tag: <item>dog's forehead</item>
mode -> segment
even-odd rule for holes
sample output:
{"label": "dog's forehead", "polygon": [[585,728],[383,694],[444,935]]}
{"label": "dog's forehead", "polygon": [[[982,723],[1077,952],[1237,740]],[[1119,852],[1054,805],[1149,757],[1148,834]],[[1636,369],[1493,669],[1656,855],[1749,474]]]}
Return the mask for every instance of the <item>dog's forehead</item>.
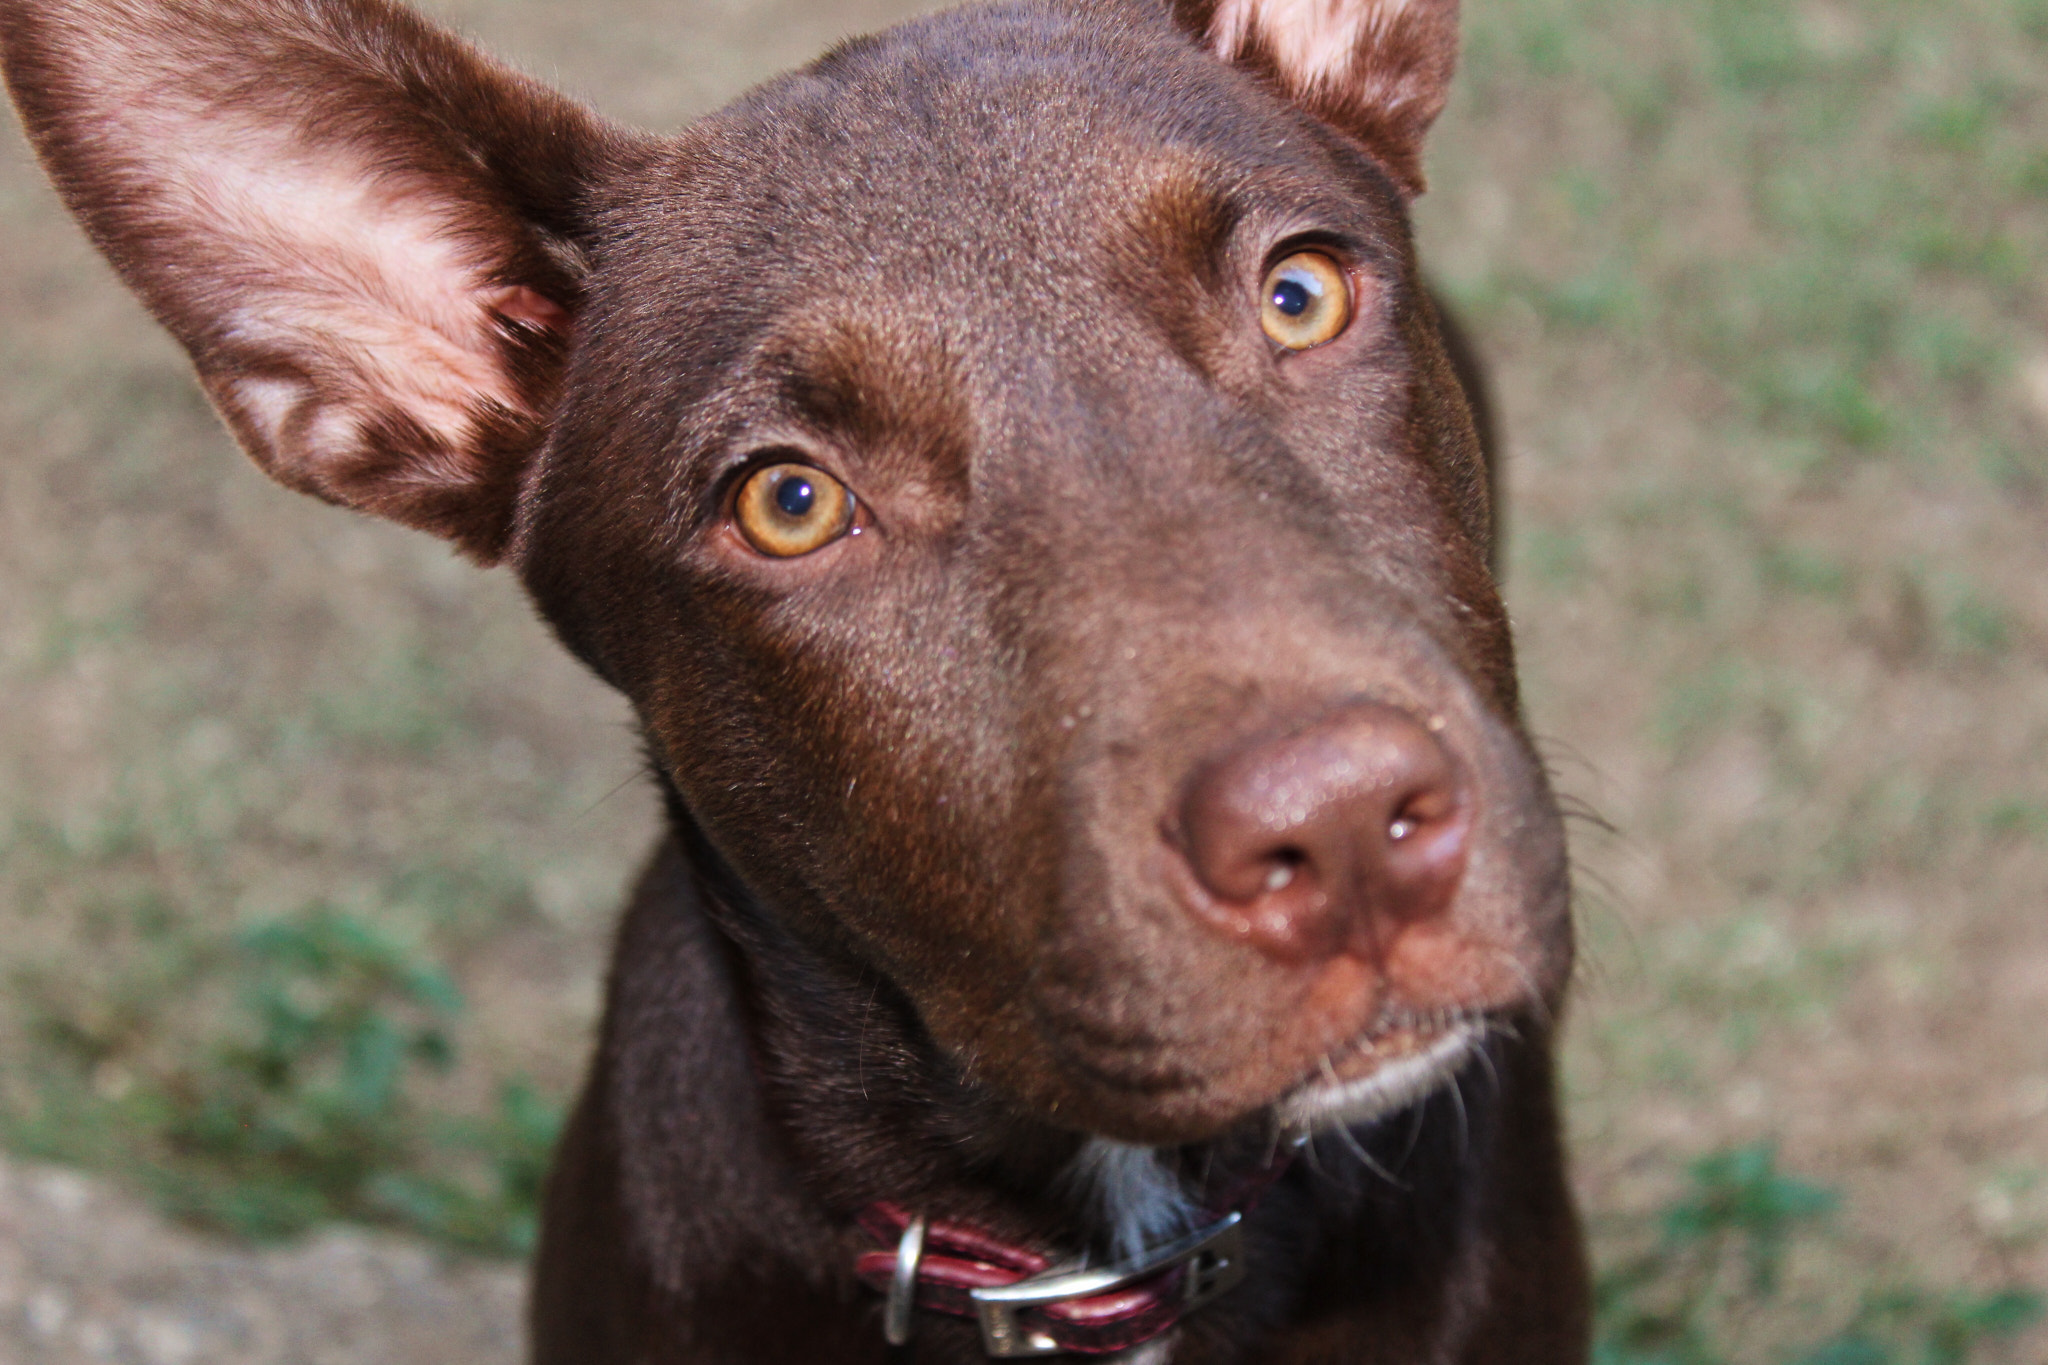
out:
{"label": "dog's forehead", "polygon": [[697,123],[619,197],[621,229],[605,243],[581,363],[608,376],[602,387],[573,396],[551,458],[564,461],[586,441],[608,448],[629,427],[671,454],[648,474],[696,501],[745,452],[820,441],[935,491],[1067,475],[1043,451],[1120,448],[1195,451],[1236,408],[1201,353],[1219,328],[1256,328],[1256,291],[1264,257],[1299,231],[1330,232],[1352,243],[1362,264],[1403,279],[1407,238],[1400,195],[1361,150],[1189,40],[1165,18],[1121,22],[1032,4],[949,11],[848,45]]}
{"label": "dog's forehead", "polygon": [[984,423],[1075,390],[1075,371],[1168,348],[1155,309],[1161,281],[1251,292],[1257,283],[1201,277],[1241,238],[1255,254],[1294,229],[1336,230],[1395,254],[1406,248],[1398,194],[1354,146],[1190,41],[1171,22],[1035,5],[993,5],[950,11],[844,45],[809,67],[769,83],[690,129],[662,170],[607,290],[621,302],[615,316],[660,327],[681,363],[653,368],[694,416],[697,449],[725,443],[770,410],[808,424],[821,407],[845,415],[855,394],[866,408],[935,414],[966,401]]}
{"label": "dog's forehead", "polygon": [[1304,116],[1190,42],[1168,23],[1111,22],[1099,13],[1023,6],[989,6],[952,11],[844,45],[810,67],[763,87],[693,130],[719,171],[720,194],[692,202],[689,215],[738,248],[772,246],[761,269],[832,272],[835,290],[862,274],[928,279],[940,290],[1049,263],[1069,271],[1119,226],[1156,217],[1148,206],[1164,192],[1183,202],[1229,199],[1248,190],[1269,198],[1330,192],[1341,159]]}

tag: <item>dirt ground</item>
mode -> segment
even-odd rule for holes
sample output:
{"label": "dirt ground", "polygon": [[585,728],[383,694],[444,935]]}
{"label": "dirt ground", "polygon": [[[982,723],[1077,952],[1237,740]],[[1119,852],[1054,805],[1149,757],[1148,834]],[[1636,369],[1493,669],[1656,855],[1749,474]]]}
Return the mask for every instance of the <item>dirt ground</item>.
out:
{"label": "dirt ground", "polygon": [[516,1359],[520,1337],[521,1275],[507,1265],[451,1260],[407,1239],[343,1228],[324,1231],[286,1249],[257,1251],[172,1227],[138,1201],[65,1169],[0,1162],[0,1359],[16,1365],[271,1365],[443,1365]]}
{"label": "dirt ground", "polygon": [[[1823,1315],[1887,1285],[2048,1286],[2048,298],[2048,116],[2048,25],[2028,3],[1785,5],[1804,85],[1717,30],[1739,3],[1471,2],[1467,80],[1436,141],[1422,245],[1490,357],[1510,448],[1510,581],[1531,715],[1566,792],[1604,817],[1576,831],[1585,965],[1573,1008],[1567,1081],[1579,1185],[1598,1237],[1620,1239],[1702,1153],[1757,1140],[1846,1198],[1831,1234],[1794,1258],[1786,1313]],[[184,367],[63,218],[12,127],[0,139],[0,943],[0,1097],[17,1147],[109,1165],[89,1125],[51,1132],[205,1044],[223,999],[204,973],[221,932],[318,901],[357,912],[449,960],[468,1000],[451,1103],[514,1073],[566,1094],[587,1043],[609,915],[655,824],[622,708],[561,655],[503,577],[475,573],[437,545],[273,490],[227,444]],[[21,1163],[0,1168],[0,1358],[39,1361],[509,1360],[517,1275],[354,1230],[260,1253],[168,1226],[104,1177]],[[627,0],[447,0],[429,7],[624,120],[671,128],[770,72],[915,6]],[[1773,1360],[1798,1327],[1764,1329],[1735,1359]],[[1985,1358],[2048,1361],[2048,1330]],[[46,1095],[74,1083],[85,1107],[50,1111]]]}

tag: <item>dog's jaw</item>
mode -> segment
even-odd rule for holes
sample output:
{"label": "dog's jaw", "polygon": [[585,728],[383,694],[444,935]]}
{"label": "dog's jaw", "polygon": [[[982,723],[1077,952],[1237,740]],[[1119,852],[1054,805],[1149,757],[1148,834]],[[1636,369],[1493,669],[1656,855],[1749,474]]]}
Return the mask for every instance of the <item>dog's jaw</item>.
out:
{"label": "dog's jaw", "polygon": [[[1435,1093],[1452,1084],[1484,1044],[1487,1028],[1483,1021],[1461,1021],[1417,1043],[1413,1051],[1384,1061],[1362,1076],[1342,1079],[1334,1071],[1305,1083],[1277,1101],[1267,1116],[1272,1130],[1288,1141],[1338,1129],[1370,1125],[1423,1104]],[[1098,1228],[1115,1258],[1128,1258],[1192,1228],[1201,1218],[1196,1202],[1155,1147],[1096,1136],[1085,1142],[1063,1175],[1091,1207]]]}
{"label": "dog's jaw", "polygon": [[1372,1123],[1415,1106],[1453,1081],[1483,1044],[1486,1029],[1483,1022],[1458,1023],[1411,1053],[1385,1062],[1362,1077],[1347,1080],[1332,1077],[1313,1080],[1281,1099],[1272,1110],[1276,1129],[1287,1134],[1307,1134]]}

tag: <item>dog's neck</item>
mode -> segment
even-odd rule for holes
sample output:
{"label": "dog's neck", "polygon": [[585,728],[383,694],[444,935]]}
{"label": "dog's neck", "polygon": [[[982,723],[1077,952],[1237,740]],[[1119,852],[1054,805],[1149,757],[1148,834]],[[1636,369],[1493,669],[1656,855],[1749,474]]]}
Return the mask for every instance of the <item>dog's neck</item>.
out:
{"label": "dog's neck", "polygon": [[698,827],[671,782],[663,782],[673,826],[707,916],[730,947],[750,1049],[765,1109],[794,1147],[809,1194],[843,1218],[880,1199],[983,1227],[995,1236],[1022,1243],[1064,1242],[1094,1232],[1096,1182],[1071,1178],[1087,1139],[1033,1120],[971,1081],[925,1030],[908,996],[842,945],[796,930],[760,905]]}

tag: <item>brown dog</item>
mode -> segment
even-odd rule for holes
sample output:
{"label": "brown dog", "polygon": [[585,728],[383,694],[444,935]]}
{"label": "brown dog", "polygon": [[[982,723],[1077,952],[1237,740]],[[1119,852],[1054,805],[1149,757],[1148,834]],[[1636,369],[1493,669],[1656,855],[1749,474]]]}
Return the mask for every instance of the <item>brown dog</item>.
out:
{"label": "brown dog", "polygon": [[7,79],[48,169],[103,251],[184,345],[241,444],[283,483],[444,536],[480,563],[511,563],[567,646],[633,701],[674,823],[623,924],[600,1048],[552,1183],[534,1301],[535,1359],[546,1363],[951,1361],[1072,1351],[1154,1362],[1573,1362],[1584,1358],[1588,1293],[1556,1132],[1549,1041],[1571,954],[1559,816],[1519,724],[1508,626],[1489,571],[1489,486],[1472,416],[1414,264],[1406,211],[1455,55],[1456,0],[995,0],[850,42],[670,140],[633,135],[495,65],[386,0],[0,0]]}

